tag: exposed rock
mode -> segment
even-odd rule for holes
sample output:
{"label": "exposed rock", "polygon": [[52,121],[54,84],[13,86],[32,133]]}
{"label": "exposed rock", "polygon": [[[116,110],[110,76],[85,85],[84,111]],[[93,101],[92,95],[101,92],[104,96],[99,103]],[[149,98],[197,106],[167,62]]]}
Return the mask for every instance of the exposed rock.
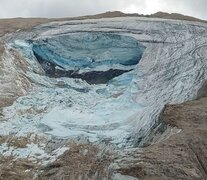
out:
{"label": "exposed rock", "polygon": [[96,71],[86,72],[81,74],[77,73],[72,70],[67,71],[56,69],[58,70],[54,70],[51,74],[49,71],[48,75],[51,77],[56,77],[54,78],[66,77],[75,78],[84,80],[90,84],[104,84],[108,82],[110,80],[118,76],[122,75],[122,74],[131,71],[129,70],[124,70],[114,69],[110,69],[107,71]]}
{"label": "exposed rock", "polygon": [[159,12],[152,14],[147,17],[158,18],[168,19],[183,20],[192,21],[203,22],[207,22],[207,21],[196,18],[189,16],[184,15],[176,13],[170,13],[162,12]]}
{"label": "exposed rock", "polygon": [[6,34],[6,33],[10,33],[21,30],[28,30],[35,26],[36,25],[40,25],[38,24],[49,22],[49,20],[45,18],[14,18],[12,19],[0,19],[0,37]]}
{"label": "exposed rock", "polygon": [[1,154],[0,156],[0,180],[21,180],[27,180],[32,179],[36,176],[35,175],[36,172],[39,168],[38,164],[27,160],[28,159],[21,159],[17,160],[16,158],[12,157],[3,157]]}
{"label": "exposed rock", "polygon": [[4,44],[1,44],[0,47],[1,51],[0,56],[0,107],[2,107],[7,106],[12,104],[14,100],[16,100],[19,96],[24,95],[25,95],[32,86],[30,81],[29,80],[26,75],[26,71],[28,70],[28,63],[21,56],[17,51],[5,49]]}
{"label": "exposed rock", "polygon": [[[165,140],[156,144],[147,147],[142,149],[142,153],[138,150],[134,150],[125,156],[125,160],[118,164],[122,167],[118,171],[123,174],[132,176],[136,177],[140,179],[185,179],[193,180],[198,179],[202,180],[207,178],[207,113],[206,109],[207,105],[207,97],[199,100],[187,102],[179,105],[167,105],[164,112],[163,111],[162,119],[168,126],[180,128],[181,132],[172,136]],[[131,159],[133,158],[133,164]]]}
{"label": "exposed rock", "polygon": [[49,180],[66,179],[100,179],[109,179],[110,175],[109,166],[112,160],[111,154],[108,152],[100,149],[98,146],[90,144],[76,144],[74,143],[70,145],[70,149],[67,151],[54,162],[50,164],[45,167],[43,167],[43,173],[39,174],[39,178],[44,180],[51,179]]}

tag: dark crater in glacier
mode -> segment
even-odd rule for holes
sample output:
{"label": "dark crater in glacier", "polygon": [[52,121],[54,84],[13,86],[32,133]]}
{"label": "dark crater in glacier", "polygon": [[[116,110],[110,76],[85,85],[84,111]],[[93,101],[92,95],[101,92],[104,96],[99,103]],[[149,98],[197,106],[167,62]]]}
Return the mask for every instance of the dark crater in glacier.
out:
{"label": "dark crater in glacier", "polygon": [[139,63],[145,48],[134,38],[126,36],[114,34],[102,33],[94,33],[76,33],[72,34],[55,36],[47,38],[31,41],[32,45],[32,49],[35,56],[38,61],[41,65],[45,72],[49,77],[57,78],[62,77],[79,78],[86,81],[90,84],[101,84],[106,83],[110,80],[122,74],[130,71],[134,69],[135,65]]}

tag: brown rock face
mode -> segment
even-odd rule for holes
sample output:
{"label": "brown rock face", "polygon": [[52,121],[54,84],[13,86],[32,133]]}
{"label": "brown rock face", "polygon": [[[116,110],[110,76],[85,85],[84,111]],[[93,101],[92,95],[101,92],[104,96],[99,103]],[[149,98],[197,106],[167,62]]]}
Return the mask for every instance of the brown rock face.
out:
{"label": "brown rock face", "polygon": [[[27,93],[28,91],[32,86],[30,81],[29,80],[26,76],[26,72],[28,69],[28,65],[26,61],[22,58],[18,52],[12,50],[11,49],[9,53],[5,50],[4,49],[4,45],[0,43],[0,108],[11,105],[14,101],[16,99],[20,96],[21,96]],[[6,61],[5,58],[9,58]]]}
{"label": "brown rock face", "polygon": [[112,160],[109,153],[107,152],[101,151],[100,153],[100,149],[95,145],[89,144],[77,144],[73,143],[71,144],[70,145],[70,149],[67,151],[57,160],[53,163],[48,165],[42,169],[43,171],[44,172],[39,175],[39,179],[45,180],[50,179],[50,180],[65,179],[69,179],[73,180],[80,179],[88,179],[86,180],[95,179],[101,179],[103,178],[108,179],[109,175],[108,167],[110,163]]}
{"label": "brown rock face", "polygon": [[164,141],[145,148],[144,147],[143,152],[139,152],[135,151],[128,156],[139,157],[133,164],[127,166],[125,165],[131,162],[125,161],[122,167],[118,170],[123,174],[129,175],[143,179],[207,179],[207,108],[207,98],[203,98],[195,101],[188,102],[178,105],[167,105],[162,115],[162,120],[170,126],[181,128],[181,132],[177,134],[172,136]]}

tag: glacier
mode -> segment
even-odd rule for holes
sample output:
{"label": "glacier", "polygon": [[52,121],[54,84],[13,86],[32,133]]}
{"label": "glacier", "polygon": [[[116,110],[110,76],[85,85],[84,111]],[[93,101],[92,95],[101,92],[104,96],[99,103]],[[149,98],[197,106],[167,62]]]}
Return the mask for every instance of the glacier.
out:
{"label": "glacier", "polygon": [[[7,52],[4,56],[6,60],[11,55],[10,51],[14,50],[28,65],[28,69],[24,74],[30,82],[32,87],[27,93],[16,99],[12,105],[4,108],[2,112],[4,121],[0,122],[0,135],[7,135],[14,134],[19,137],[31,134],[36,134],[45,138],[74,139],[85,136],[90,142],[108,141],[120,147],[126,147],[141,146],[149,142],[154,131],[160,127],[159,115],[166,104],[179,103],[190,100],[195,99],[199,90],[207,78],[206,66],[207,48],[207,25],[202,23],[195,23],[183,21],[130,17],[123,18],[78,20],[48,23],[37,26],[28,32],[17,32],[5,38]],[[108,74],[114,74],[102,80]],[[90,82],[89,79],[97,79]]]}

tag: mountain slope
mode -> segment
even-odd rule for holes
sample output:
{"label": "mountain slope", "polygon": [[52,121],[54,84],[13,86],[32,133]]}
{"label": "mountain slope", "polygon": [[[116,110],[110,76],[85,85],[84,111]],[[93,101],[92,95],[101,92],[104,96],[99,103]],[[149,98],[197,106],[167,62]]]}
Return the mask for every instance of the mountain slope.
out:
{"label": "mountain slope", "polygon": [[183,20],[189,21],[202,22],[206,23],[207,21],[192,17],[193,16],[188,16],[176,13],[170,13],[172,14],[168,13],[162,12],[159,12],[152,14],[146,17],[159,18],[168,19]]}
{"label": "mountain slope", "polygon": [[[105,177],[115,179],[137,177],[143,179],[169,179],[174,177],[188,179],[202,179],[206,177],[206,139],[206,124],[205,99],[173,106],[169,104],[179,104],[206,95],[205,83],[207,78],[207,64],[206,59],[207,53],[207,25],[203,23],[158,19],[134,17],[126,17],[121,12],[101,14],[98,19],[85,17],[81,20],[60,19],[55,21],[44,19],[40,21],[36,19],[24,29],[27,19],[19,28],[25,31],[18,30],[14,25],[13,33],[7,34],[1,38],[0,75],[0,156],[0,176],[4,179],[13,179],[17,177],[24,179],[38,177],[48,179],[56,179],[60,177],[72,179],[82,177],[86,179]],[[115,18],[99,18],[103,17],[124,16]],[[167,104],[164,113],[160,116]],[[98,79],[98,81],[86,81],[91,80]]]}

